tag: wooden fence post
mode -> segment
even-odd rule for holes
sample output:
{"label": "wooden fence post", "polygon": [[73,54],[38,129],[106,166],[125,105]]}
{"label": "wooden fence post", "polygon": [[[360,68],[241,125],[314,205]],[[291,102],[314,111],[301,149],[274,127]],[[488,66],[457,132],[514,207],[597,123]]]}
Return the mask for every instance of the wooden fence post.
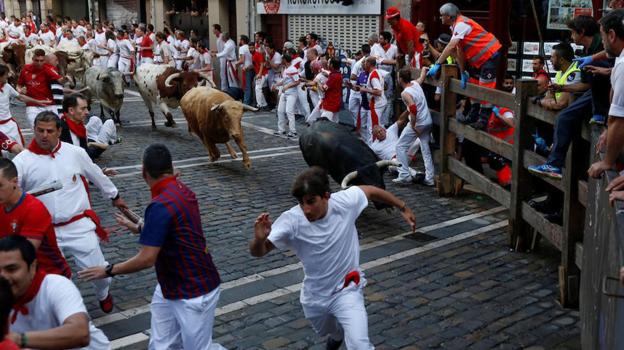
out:
{"label": "wooden fence post", "polygon": [[514,121],[515,124],[512,166],[512,173],[511,196],[509,215],[509,243],[511,248],[520,250],[525,248],[526,236],[528,226],[522,218],[522,203],[531,192],[526,190],[531,188],[531,176],[527,169],[524,168],[524,150],[529,149],[532,143],[531,130],[532,125],[527,114],[527,105],[529,103],[529,96],[537,95],[537,81],[530,79],[521,79],[516,82],[515,108],[514,109],[515,114]]}
{"label": "wooden fence post", "polygon": [[461,189],[462,181],[451,172],[448,167],[448,157],[454,157],[456,150],[456,135],[449,130],[449,118],[455,118],[457,98],[455,93],[451,92],[449,86],[450,79],[459,77],[458,67],[451,65],[443,65],[441,72],[442,92],[440,114],[440,141],[441,161],[437,184],[437,188],[439,195],[444,196],[455,195]]}

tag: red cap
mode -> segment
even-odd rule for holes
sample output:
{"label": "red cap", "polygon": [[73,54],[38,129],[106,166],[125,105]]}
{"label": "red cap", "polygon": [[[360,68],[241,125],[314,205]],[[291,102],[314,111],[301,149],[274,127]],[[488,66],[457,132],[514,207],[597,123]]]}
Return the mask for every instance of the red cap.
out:
{"label": "red cap", "polygon": [[400,12],[398,8],[393,6],[387,9],[385,18],[388,19],[394,18],[400,16]]}

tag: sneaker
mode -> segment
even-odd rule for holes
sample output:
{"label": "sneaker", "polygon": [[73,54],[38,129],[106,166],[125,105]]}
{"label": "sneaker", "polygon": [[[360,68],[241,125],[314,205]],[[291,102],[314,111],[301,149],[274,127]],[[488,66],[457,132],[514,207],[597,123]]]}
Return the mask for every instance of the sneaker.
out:
{"label": "sneaker", "polygon": [[430,187],[434,187],[435,185],[435,181],[432,179],[428,180],[425,180],[421,183],[425,186]]}
{"label": "sneaker", "polygon": [[326,345],[326,349],[329,350],[338,350],[342,344],[343,342],[343,340],[338,340],[340,341],[335,340],[330,337],[328,337]]}
{"label": "sneaker", "polygon": [[593,115],[590,121],[589,122],[590,125],[605,125],[606,123],[606,119],[604,115]]}
{"label": "sneaker", "polygon": [[299,135],[295,132],[289,132],[286,136],[289,138],[297,138],[298,136]]}
{"label": "sneaker", "polygon": [[103,300],[99,301],[99,304],[101,309],[104,313],[108,313],[112,312],[114,305],[112,296],[109,291],[107,297]]}
{"label": "sneaker", "polygon": [[286,134],[285,130],[284,132],[282,132],[277,131],[273,133],[273,135],[280,136],[285,136]]}
{"label": "sneaker", "polygon": [[558,180],[562,180],[562,172],[561,168],[549,165],[550,164],[544,164],[540,165],[534,165],[528,167],[529,172],[538,175],[547,177]]}
{"label": "sneaker", "polygon": [[413,179],[410,175],[409,177],[402,177],[404,178],[398,177],[392,180],[392,182],[398,185],[406,185],[411,184],[413,183]]}

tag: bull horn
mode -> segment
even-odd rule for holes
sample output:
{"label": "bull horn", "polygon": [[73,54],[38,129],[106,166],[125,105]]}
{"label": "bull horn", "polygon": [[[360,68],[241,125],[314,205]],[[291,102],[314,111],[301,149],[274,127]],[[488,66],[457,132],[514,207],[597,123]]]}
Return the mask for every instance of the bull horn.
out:
{"label": "bull horn", "polygon": [[258,109],[254,107],[244,104],[242,104],[243,108],[243,110],[253,111],[254,112],[258,111]]}
{"label": "bull horn", "polygon": [[97,80],[100,80],[105,79],[109,77],[108,73],[102,73],[98,75]]}
{"label": "bull horn", "polygon": [[215,104],[211,109],[211,111],[214,111],[218,109],[219,107],[220,109],[220,104]]}
{"label": "bull horn", "polygon": [[358,174],[357,170],[355,170],[345,176],[342,181],[341,186],[342,189],[346,189],[348,187],[348,183],[355,179],[358,175]]}
{"label": "bull horn", "polygon": [[206,84],[212,88],[216,88],[216,84],[214,82],[211,77],[203,72],[198,72],[199,76],[202,81],[199,85],[201,86],[205,86]]}
{"label": "bull horn", "polygon": [[174,87],[171,85],[171,81],[177,78],[182,74],[178,72],[179,73],[174,73],[167,77],[164,84],[165,84],[166,87]]}
{"label": "bull horn", "polygon": [[401,163],[395,160],[381,160],[376,162],[376,166],[379,168],[382,168],[390,166],[400,166],[401,164]]}

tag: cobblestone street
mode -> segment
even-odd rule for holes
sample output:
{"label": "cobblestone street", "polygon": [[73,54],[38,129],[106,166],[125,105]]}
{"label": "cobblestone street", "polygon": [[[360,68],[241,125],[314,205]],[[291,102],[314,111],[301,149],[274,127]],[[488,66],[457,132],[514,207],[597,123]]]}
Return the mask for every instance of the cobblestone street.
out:
{"label": "cobblestone street", "polygon": [[[484,195],[468,191],[456,198],[440,198],[433,188],[418,185],[399,187],[391,183],[392,175],[385,175],[387,189],[406,201],[417,216],[418,233],[414,236],[397,212],[376,211],[371,205],[363,212],[357,224],[361,237],[361,262],[368,281],[365,292],[370,338],[378,349],[579,349],[579,312],[562,308],[557,302],[557,270],[560,254],[544,242],[538,251],[526,254],[508,251],[506,232],[506,211]],[[239,159],[233,160],[221,144],[222,159],[212,164],[198,138],[189,134],[181,110],[174,110],[177,128],[165,128],[163,116],[157,111],[157,130],[152,130],[147,109],[138,94],[128,88],[121,115],[124,125],[118,130],[123,141],[107,150],[98,162],[101,167],[115,167],[119,173],[113,180],[131,209],[141,214],[150,200],[150,191],[141,176],[141,155],[144,148],[154,142],[165,143],[171,150],[182,180],[195,192],[199,201],[207,243],[222,278],[221,293],[214,330],[214,339],[228,349],[325,349],[325,339],[315,335],[299,305],[299,292],[304,273],[294,253],[275,251],[260,259],[249,256],[248,243],[253,234],[253,223],[259,212],[268,211],[274,218],[297,203],[289,194],[293,178],[307,166],[300,153],[297,141],[273,135],[276,128],[275,112],[247,113],[242,120],[253,168],[246,170]],[[108,316],[101,312],[90,285],[76,280],[92,318],[112,341],[114,349],[146,349],[150,325],[149,303],[156,284],[155,272],[151,269],[136,274],[115,277],[112,288],[116,308]],[[112,234],[110,242],[102,246],[108,262],[115,263],[133,256],[138,250],[137,237],[120,228],[114,221],[115,208],[95,190],[91,193],[94,207]],[[29,142],[33,132],[26,126],[24,106],[12,106]],[[98,114],[100,105],[94,104],[92,110]]]}

